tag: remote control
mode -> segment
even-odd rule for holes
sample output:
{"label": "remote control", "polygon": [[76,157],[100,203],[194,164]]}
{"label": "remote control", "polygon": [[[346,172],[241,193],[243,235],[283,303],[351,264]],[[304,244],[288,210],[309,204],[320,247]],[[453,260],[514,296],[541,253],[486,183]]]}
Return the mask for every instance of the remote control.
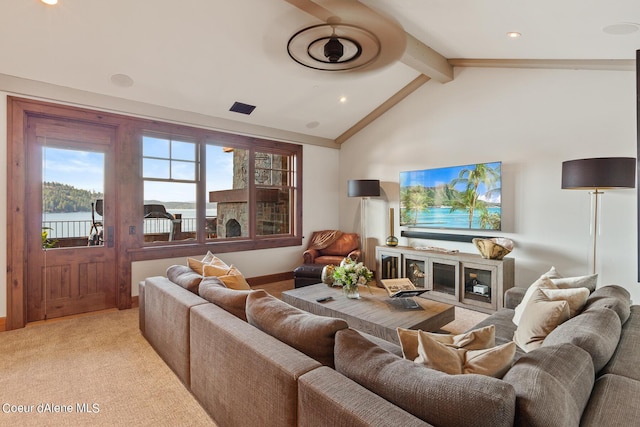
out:
{"label": "remote control", "polygon": [[327,296],[325,297],[321,297],[316,299],[316,301],[320,303],[328,301],[333,299],[333,297],[331,296]]}

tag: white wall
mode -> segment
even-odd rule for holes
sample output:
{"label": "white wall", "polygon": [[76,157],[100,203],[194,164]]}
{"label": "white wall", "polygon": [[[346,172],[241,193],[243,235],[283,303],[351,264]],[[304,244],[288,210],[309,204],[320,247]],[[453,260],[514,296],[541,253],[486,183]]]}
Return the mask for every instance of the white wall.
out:
{"label": "white wall", "polygon": [[[476,162],[503,161],[503,232],[490,234],[508,237],[515,241],[516,249],[509,255],[516,259],[516,285],[526,287],[553,265],[565,276],[588,275],[590,204],[588,191],[561,190],[561,161],[581,158],[619,156],[636,157],[636,135],[635,72],[613,71],[535,70],[464,68],[456,70],[455,79],[446,85],[431,81],[344,144],[340,152],[342,210],[339,224],[346,229],[359,230],[359,205],[346,197],[346,180],[351,179],[380,179],[383,192],[380,198],[369,200],[367,233],[382,245],[388,233],[388,207],[396,207],[396,236],[400,235],[398,221],[400,171],[470,164]],[[636,215],[636,190],[610,190],[603,197],[598,273],[601,285],[615,283],[627,288],[636,302],[640,300],[640,287],[637,282]],[[445,247],[473,253],[477,252],[473,244],[401,238],[400,245]]]}

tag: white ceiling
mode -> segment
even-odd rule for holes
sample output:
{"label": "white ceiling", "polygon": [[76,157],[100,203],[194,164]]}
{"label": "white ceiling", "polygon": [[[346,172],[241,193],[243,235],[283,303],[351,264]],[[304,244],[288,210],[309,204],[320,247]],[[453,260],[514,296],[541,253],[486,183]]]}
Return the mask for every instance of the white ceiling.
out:
{"label": "white ceiling", "polygon": [[[330,139],[336,139],[422,73],[400,61],[376,71],[341,73],[316,71],[292,62],[286,51],[287,40],[301,28],[320,23],[317,19],[284,0],[59,0],[58,6],[47,6],[36,0],[2,0],[0,4],[0,74],[8,75],[215,117]],[[602,30],[607,26],[630,23],[629,29],[640,29],[640,0],[585,1],[581,0],[491,0],[361,0],[367,5],[395,18],[405,31],[446,58],[482,59],[633,60],[640,45],[640,31],[624,35],[609,34]],[[228,111],[234,101],[257,105],[250,117]],[[133,79],[133,86],[123,88],[110,82],[113,74],[125,74]],[[506,36],[510,30],[522,33],[516,40]],[[341,96],[348,97],[345,103],[338,102]]]}

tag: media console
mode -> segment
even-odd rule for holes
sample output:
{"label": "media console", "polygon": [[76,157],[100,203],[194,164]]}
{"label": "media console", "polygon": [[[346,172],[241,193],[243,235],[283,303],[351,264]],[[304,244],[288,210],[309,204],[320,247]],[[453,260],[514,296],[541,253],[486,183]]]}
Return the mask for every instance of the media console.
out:
{"label": "media console", "polygon": [[423,297],[488,313],[492,313],[504,306],[504,292],[514,286],[514,259],[508,257],[501,260],[485,259],[477,254],[444,252],[418,249],[411,247],[399,247],[376,246],[376,280],[406,277],[410,279],[416,287],[430,290]]}

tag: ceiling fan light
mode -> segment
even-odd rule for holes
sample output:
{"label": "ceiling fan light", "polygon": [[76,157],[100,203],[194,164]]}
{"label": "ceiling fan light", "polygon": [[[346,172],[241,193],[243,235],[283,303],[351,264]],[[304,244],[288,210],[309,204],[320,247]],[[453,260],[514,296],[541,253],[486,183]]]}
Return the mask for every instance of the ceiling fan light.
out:
{"label": "ceiling fan light", "polygon": [[338,62],[344,53],[344,47],[340,41],[335,37],[331,37],[329,41],[325,44],[324,49],[324,55],[330,62],[334,63]]}

